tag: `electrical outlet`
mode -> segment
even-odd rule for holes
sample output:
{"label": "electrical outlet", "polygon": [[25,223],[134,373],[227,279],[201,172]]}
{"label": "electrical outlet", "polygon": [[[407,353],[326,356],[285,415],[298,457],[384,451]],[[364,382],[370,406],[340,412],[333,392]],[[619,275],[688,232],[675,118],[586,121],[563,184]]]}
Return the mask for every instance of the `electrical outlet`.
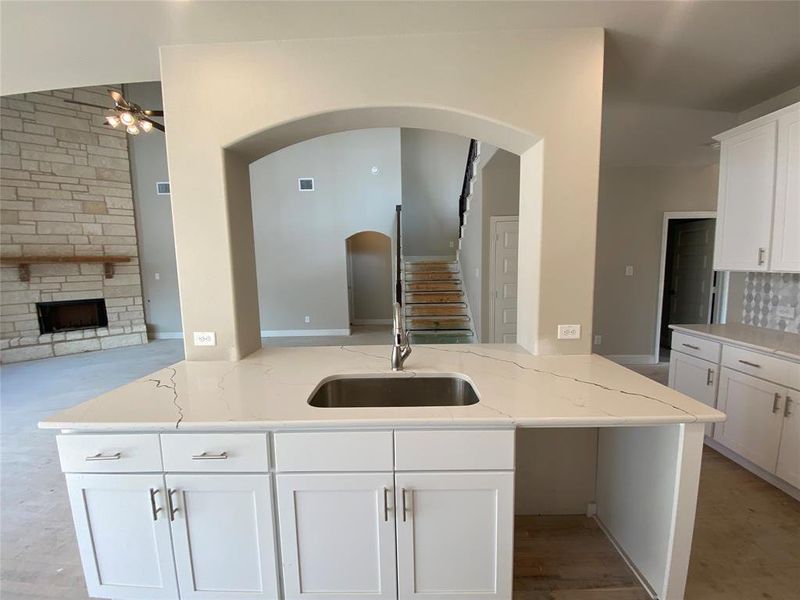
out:
{"label": "electrical outlet", "polygon": [[311,322],[311,317],[307,315],[304,317],[304,321],[307,325],[308,324]]}
{"label": "electrical outlet", "polygon": [[154,275],[155,280],[160,280],[160,273],[156,272]]}
{"label": "electrical outlet", "polygon": [[602,343],[602,335],[595,335],[594,338],[594,345],[601,345]]}
{"label": "electrical outlet", "polygon": [[193,341],[195,346],[216,346],[216,341],[215,332],[193,332]]}
{"label": "electrical outlet", "polygon": [[627,265],[625,268],[625,275],[628,276],[633,276],[634,272],[634,268],[633,265]]}
{"label": "electrical outlet", "polygon": [[578,324],[571,324],[569,325],[558,325],[558,339],[580,339],[581,335],[581,326]]}
{"label": "electrical outlet", "polygon": [[787,306],[776,306],[776,313],[778,317],[786,318],[791,319],[795,319],[797,310],[795,307]]}

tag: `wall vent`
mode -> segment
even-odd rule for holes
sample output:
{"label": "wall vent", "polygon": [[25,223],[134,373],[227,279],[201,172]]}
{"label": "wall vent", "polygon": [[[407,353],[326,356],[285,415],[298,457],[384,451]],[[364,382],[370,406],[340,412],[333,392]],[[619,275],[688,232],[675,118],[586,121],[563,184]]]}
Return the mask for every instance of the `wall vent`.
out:
{"label": "wall vent", "polygon": [[170,195],[170,184],[167,180],[167,182],[156,182],[156,191],[157,195]]}
{"label": "wall vent", "polygon": [[312,178],[298,178],[298,187],[299,191],[315,191],[314,179]]}

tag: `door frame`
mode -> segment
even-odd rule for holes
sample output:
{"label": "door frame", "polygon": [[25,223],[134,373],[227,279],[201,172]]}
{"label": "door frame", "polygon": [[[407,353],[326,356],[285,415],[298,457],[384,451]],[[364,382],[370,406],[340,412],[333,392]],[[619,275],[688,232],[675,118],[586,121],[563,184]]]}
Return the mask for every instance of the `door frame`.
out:
{"label": "door frame", "polygon": [[[660,355],[661,327],[661,322],[663,314],[663,295],[665,284],[666,254],[667,250],[669,225],[671,220],[694,219],[716,219],[717,215],[716,211],[681,211],[677,212],[664,212],[662,226],[659,277],[657,293],[657,311],[655,327],[655,342],[652,363],[657,365]],[[714,291],[713,286],[709,293],[713,294]],[[718,304],[721,298],[718,296]]]}
{"label": "door frame", "polygon": [[[490,224],[490,243],[489,266],[489,281],[490,285],[489,304],[490,314],[489,325],[490,343],[495,343],[495,291],[496,276],[495,269],[495,257],[497,237],[496,227],[498,222],[515,222],[519,223],[519,215],[510,215],[508,216],[490,216],[489,220]],[[518,269],[519,267],[519,257],[518,259]]]}

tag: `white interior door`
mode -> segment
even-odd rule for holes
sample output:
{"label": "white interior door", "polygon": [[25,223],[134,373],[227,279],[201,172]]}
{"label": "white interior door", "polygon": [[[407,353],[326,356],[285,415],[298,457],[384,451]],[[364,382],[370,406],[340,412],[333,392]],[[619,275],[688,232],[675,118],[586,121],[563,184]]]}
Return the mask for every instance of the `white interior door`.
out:
{"label": "white interior door", "polygon": [[720,379],[718,405],[719,410],[727,414],[727,421],[716,424],[714,438],[745,458],[770,472],[775,472],[778,455],[783,416],[781,401],[786,389],[772,383],[722,367]]}
{"label": "white interior door", "polygon": [[171,546],[169,522],[166,506],[164,482],[161,475],[123,474],[66,474],[66,481],[88,593],[93,597],[124,600],[157,599],[178,599],[178,594]]}
{"label": "white interior door", "polygon": [[512,593],[513,526],[513,496],[514,476],[512,472],[428,472],[424,473],[396,473],[398,589],[399,600],[457,598],[463,600],[510,600]]}
{"label": "white interior door", "polygon": [[213,600],[236,599],[274,599],[278,596],[276,545],[273,520],[270,478],[267,474],[204,474],[166,475],[167,486],[171,494],[174,513],[172,528],[174,551],[181,598]]}
{"label": "white interior door", "polygon": [[276,476],[283,566],[284,595],[286,599],[323,598],[327,600],[378,599],[394,600],[396,596],[396,574],[393,493],[394,481],[391,473],[337,473],[333,474],[280,474]]}
{"label": "white interior door", "polygon": [[786,389],[786,395],[784,399],[784,419],[776,474],[794,486],[800,488],[800,415],[798,411],[800,407],[800,392]]}
{"label": "white interior door", "polygon": [[[675,351],[670,353],[669,380],[669,387],[674,389],[715,409],[717,393],[718,366],[714,363]],[[705,428],[705,435],[711,436],[713,432],[713,423],[706,423]]]}
{"label": "white interior door", "polygon": [[491,342],[500,343],[516,343],[517,315],[518,242],[518,234],[519,228],[518,217],[505,217],[501,218],[493,218],[493,254],[491,258],[492,272],[492,337]]}

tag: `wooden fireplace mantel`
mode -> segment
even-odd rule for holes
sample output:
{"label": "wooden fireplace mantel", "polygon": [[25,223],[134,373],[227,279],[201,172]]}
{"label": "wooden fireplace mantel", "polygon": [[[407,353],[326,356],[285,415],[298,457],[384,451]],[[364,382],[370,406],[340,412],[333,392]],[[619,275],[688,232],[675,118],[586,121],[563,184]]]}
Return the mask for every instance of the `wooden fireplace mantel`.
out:
{"label": "wooden fireplace mantel", "polygon": [[130,262],[131,256],[91,255],[83,256],[77,255],[75,256],[15,256],[11,257],[7,256],[0,257],[0,263],[5,264],[14,264],[18,265],[19,273],[19,280],[26,282],[30,280],[30,264],[37,264],[83,263],[103,263],[105,278],[112,278],[114,275],[114,264]]}

